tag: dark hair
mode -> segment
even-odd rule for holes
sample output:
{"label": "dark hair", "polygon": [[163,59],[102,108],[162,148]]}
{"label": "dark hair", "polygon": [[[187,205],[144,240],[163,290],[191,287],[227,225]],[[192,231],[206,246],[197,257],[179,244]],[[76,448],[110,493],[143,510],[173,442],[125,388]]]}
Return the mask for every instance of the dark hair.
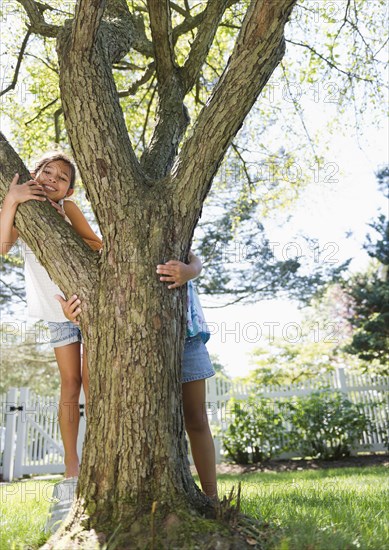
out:
{"label": "dark hair", "polygon": [[74,189],[75,183],[76,173],[76,169],[75,165],[69,157],[63,153],[59,152],[46,153],[36,164],[35,173],[41,170],[48,164],[55,161],[62,161],[68,164],[70,168],[71,172],[69,189]]}

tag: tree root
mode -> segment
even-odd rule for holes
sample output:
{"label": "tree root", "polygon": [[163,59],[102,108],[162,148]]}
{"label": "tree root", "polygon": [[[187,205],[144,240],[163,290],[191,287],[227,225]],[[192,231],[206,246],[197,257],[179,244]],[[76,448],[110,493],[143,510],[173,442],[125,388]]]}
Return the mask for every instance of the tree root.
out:
{"label": "tree root", "polygon": [[256,520],[240,513],[240,485],[235,497],[234,488],[229,495],[218,502],[210,504],[203,516],[194,510],[179,508],[169,511],[158,507],[158,503],[154,502],[149,513],[141,515],[128,526],[118,525],[113,527],[109,535],[84,528],[88,523],[88,518],[75,509],[71,511],[66,521],[41,549],[44,550],[181,550],[243,550],[248,549],[261,550],[270,527]]}

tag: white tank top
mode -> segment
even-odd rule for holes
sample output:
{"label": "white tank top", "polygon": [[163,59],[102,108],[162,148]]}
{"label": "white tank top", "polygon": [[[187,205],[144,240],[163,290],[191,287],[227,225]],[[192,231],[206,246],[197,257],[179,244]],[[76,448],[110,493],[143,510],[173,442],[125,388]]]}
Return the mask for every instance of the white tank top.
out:
{"label": "white tank top", "polygon": [[[66,322],[69,320],[64,316],[61,304],[53,297],[57,294],[64,295],[58,286],[52,281],[47,272],[39,262],[30,248],[22,241],[24,246],[25,274],[25,281],[27,305],[29,317],[51,322]],[[65,217],[66,221],[71,224],[69,218]],[[58,203],[63,205],[63,200]]]}
{"label": "white tank top", "polygon": [[60,303],[54,297],[55,294],[63,295],[63,293],[55,283],[50,278],[47,272],[39,262],[35,255],[27,245],[23,242],[25,253],[25,282],[28,313],[30,317],[52,322],[64,322],[68,321],[64,315]]}

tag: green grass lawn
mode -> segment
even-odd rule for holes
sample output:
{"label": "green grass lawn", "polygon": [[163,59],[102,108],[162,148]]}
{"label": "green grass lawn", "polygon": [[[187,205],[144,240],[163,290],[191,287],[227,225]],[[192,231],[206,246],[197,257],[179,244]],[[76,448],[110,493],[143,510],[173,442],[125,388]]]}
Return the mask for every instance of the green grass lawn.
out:
{"label": "green grass lawn", "polygon": [[[387,550],[389,546],[389,521],[388,513],[389,491],[388,470],[381,466],[361,468],[343,468],[280,473],[266,472],[237,475],[218,475],[220,494],[226,494],[241,481],[242,499],[242,511],[260,520],[264,527],[262,545],[264,550],[349,550],[354,549]],[[49,505],[53,482],[31,480],[18,483],[2,485],[0,489],[1,499],[1,509],[0,550],[36,548],[46,540],[42,532]]]}
{"label": "green grass lawn", "polygon": [[47,538],[43,530],[50,504],[49,500],[52,494],[53,486],[56,481],[38,481],[30,480],[0,485],[0,550],[28,550],[37,548],[44,543]]}
{"label": "green grass lawn", "polygon": [[240,475],[222,475],[218,477],[222,494],[241,481],[242,501],[242,512],[255,517],[268,526],[269,534],[264,538],[264,548],[275,550],[348,550],[354,549],[389,550],[389,472],[384,466],[363,468],[343,468],[281,473],[263,473]]}

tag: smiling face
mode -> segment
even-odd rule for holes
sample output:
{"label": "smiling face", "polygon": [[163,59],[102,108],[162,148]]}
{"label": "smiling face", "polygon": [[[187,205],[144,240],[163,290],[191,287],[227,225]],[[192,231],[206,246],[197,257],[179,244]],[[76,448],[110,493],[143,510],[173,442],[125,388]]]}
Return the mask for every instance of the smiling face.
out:
{"label": "smiling face", "polygon": [[72,174],[70,165],[66,162],[62,160],[56,160],[47,163],[41,167],[35,175],[35,180],[42,185],[44,190],[47,194],[48,198],[55,202],[58,202],[62,199],[71,195],[74,190],[69,188],[70,187]]}

